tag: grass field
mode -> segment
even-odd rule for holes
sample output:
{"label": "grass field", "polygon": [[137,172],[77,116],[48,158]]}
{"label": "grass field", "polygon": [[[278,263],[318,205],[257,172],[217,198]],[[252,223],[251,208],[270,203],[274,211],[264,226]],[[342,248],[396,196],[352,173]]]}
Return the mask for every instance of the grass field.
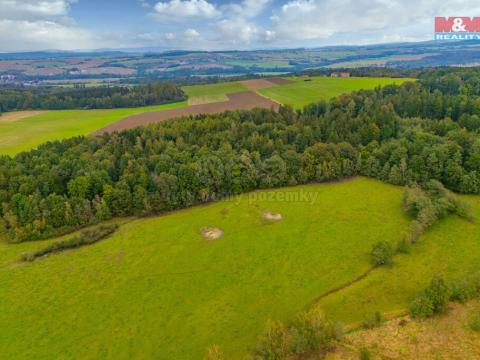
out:
{"label": "grass field", "polygon": [[448,218],[441,221],[425,234],[417,244],[413,246],[411,254],[397,256],[392,267],[378,268],[365,279],[344,290],[325,298],[319,302],[319,306],[324,309],[329,316],[347,323],[363,320],[365,316],[377,311],[386,312],[402,310],[411,300],[420,289],[425,288],[433,277],[440,274],[447,278],[454,279],[463,275],[461,274],[477,272],[480,267],[480,225],[478,219],[480,219],[480,196],[471,196],[462,198],[473,206],[476,222],[472,223],[454,216]]}
{"label": "grass field", "polygon": [[[267,319],[287,321],[309,306],[321,306],[329,317],[349,323],[358,321],[375,311],[390,312],[404,309],[417,291],[425,286],[434,274],[443,273],[449,277],[455,277],[480,268],[480,225],[451,217],[441,221],[414,246],[410,255],[396,256],[393,267],[376,269],[364,279],[320,300],[322,294],[348,283],[371,269],[369,253],[373,243],[383,240],[397,243],[410,222],[401,208],[403,189],[364,178],[357,178],[339,183],[302,186],[247,194],[234,199],[185,210],[159,217],[125,222],[113,237],[94,245],[52,256],[27,264],[17,263],[21,254],[45,246],[49,241],[0,246],[0,326],[3,330],[0,339],[0,353],[6,358],[24,359],[48,358],[55,353],[57,358],[152,359],[202,359],[206,347],[217,343],[230,359],[241,359],[254,344]],[[207,226],[219,227],[225,235],[217,241],[207,241],[200,236],[199,230]],[[285,217],[281,222],[267,224],[260,218],[264,210],[279,212]],[[480,197],[464,197],[473,207],[476,218],[480,218]],[[295,195],[305,201],[291,201]]]}
{"label": "grass field", "polygon": [[[150,111],[172,109],[187,106],[187,101],[176,103],[139,108],[135,108],[99,110],[66,110],[50,111],[37,115],[13,121],[3,121],[0,116],[0,154],[13,155],[34,148],[43,143],[48,141],[68,138],[76,136],[89,134],[105,126],[115,122],[127,116]],[[6,114],[7,117],[11,117],[11,114]]]}
{"label": "grass field", "polygon": [[327,100],[339,95],[362,89],[371,89],[380,86],[384,86],[390,84],[400,84],[410,79],[378,78],[344,78],[314,77],[308,78],[308,82],[306,78],[290,77],[287,78],[295,83],[274,87],[266,88],[258,90],[260,94],[272,99],[283,104],[289,105],[297,109],[301,109],[308,104],[322,100]]}
{"label": "grass field", "polygon": [[195,105],[207,103],[219,102],[228,100],[226,96],[228,94],[236,93],[246,91],[248,90],[242,83],[238,82],[222,82],[211,84],[185,86],[181,89],[188,95],[189,99],[188,101],[189,105]]}
{"label": "grass field", "polygon": [[[45,246],[45,242],[14,245],[0,245],[0,326],[3,330],[0,339],[0,352],[6,358],[24,359],[58,357],[126,359],[201,359],[207,346],[215,343],[221,346],[229,357],[240,358],[252,347],[267,318],[289,320],[311,303],[317,296],[365,272],[370,266],[368,254],[372,244],[380,240],[397,241],[408,222],[400,207],[402,189],[370,180],[360,178],[342,183],[305,186],[248,194],[236,199],[178,212],[171,215],[132,221],[122,226],[115,236],[98,244],[42,259],[30,264],[17,264],[20,253]],[[222,239],[208,242],[199,235],[199,229],[206,226],[218,227],[226,233]],[[263,210],[279,211],[285,218],[280,222],[266,225],[260,217]],[[285,196],[307,194],[309,201],[286,201]]]}

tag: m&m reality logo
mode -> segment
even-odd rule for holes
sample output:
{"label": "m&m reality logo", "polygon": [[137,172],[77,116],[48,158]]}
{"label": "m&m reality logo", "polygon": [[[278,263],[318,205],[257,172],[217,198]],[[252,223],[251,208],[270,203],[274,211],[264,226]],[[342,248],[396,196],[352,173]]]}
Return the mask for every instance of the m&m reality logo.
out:
{"label": "m&m reality logo", "polygon": [[480,40],[480,17],[435,17],[435,40]]}

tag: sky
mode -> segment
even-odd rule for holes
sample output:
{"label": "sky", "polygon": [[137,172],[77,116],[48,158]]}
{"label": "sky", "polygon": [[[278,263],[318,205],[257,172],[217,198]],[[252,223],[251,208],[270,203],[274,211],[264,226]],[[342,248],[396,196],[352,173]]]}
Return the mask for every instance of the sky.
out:
{"label": "sky", "polygon": [[75,50],[141,48],[201,50],[236,50],[282,48],[317,47],[332,45],[358,45],[396,42],[433,40],[434,16],[480,16],[480,1],[476,0],[251,0],[227,1],[209,0],[0,0],[0,51]]}

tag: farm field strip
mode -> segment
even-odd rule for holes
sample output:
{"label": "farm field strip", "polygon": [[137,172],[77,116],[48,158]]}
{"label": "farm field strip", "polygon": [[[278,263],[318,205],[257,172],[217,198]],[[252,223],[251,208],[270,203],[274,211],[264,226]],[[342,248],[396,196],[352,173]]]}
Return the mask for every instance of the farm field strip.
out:
{"label": "farm field strip", "polygon": [[[179,108],[187,106],[187,101],[182,102],[139,108],[84,110],[60,110],[50,111],[16,121],[10,122],[2,122],[0,117],[0,154],[9,155],[14,155],[22,151],[30,150],[45,142],[89,134],[109,124],[114,123],[128,116],[146,112]],[[6,116],[12,116],[11,113]]]}
{"label": "farm field strip", "polygon": [[211,114],[220,113],[229,110],[249,110],[257,107],[278,110],[279,104],[261,96],[254,92],[249,91],[245,92],[237,93],[227,95],[228,101],[187,106],[183,108],[169,110],[157,111],[139,114],[127,117],[95,132],[94,135],[100,135],[107,132],[119,131],[130,128],[156,123],[174,118],[185,116],[194,116],[204,114]]}
{"label": "farm field strip", "polygon": [[365,89],[372,89],[378,86],[383,86],[391,84],[399,84],[413,79],[395,78],[342,78],[320,77],[288,77],[287,79],[293,82],[279,86],[260,89],[258,91],[260,94],[280,103],[291,106],[297,109],[302,109],[305,105],[323,100],[327,100],[336,96],[358,90]]}

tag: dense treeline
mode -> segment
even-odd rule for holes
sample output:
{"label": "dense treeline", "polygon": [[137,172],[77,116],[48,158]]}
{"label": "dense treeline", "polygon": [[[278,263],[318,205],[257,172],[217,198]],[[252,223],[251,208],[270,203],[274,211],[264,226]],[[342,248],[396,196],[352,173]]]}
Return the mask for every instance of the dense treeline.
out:
{"label": "dense treeline", "polygon": [[0,113],[15,110],[25,110],[42,109],[46,110],[73,109],[93,109],[135,107],[154,105],[186,100],[186,96],[182,90],[174,84],[170,83],[155,83],[153,84],[141,85],[133,87],[99,87],[67,89],[53,89],[45,88],[33,89],[13,88],[0,90]]}
{"label": "dense treeline", "polygon": [[78,138],[45,144],[36,150],[18,155],[14,158],[0,157],[0,199],[3,223],[10,240],[19,241],[38,239],[116,216],[154,214],[257,189],[337,179],[359,174],[399,185],[437,180],[453,191],[480,194],[480,97],[463,95],[462,85],[457,96],[441,90],[442,78],[448,83],[450,75],[439,75],[438,86],[431,90],[421,82],[360,92],[311,105],[297,113],[286,107],[277,112],[260,109],[169,121],[161,124],[105,135],[101,138]]}

